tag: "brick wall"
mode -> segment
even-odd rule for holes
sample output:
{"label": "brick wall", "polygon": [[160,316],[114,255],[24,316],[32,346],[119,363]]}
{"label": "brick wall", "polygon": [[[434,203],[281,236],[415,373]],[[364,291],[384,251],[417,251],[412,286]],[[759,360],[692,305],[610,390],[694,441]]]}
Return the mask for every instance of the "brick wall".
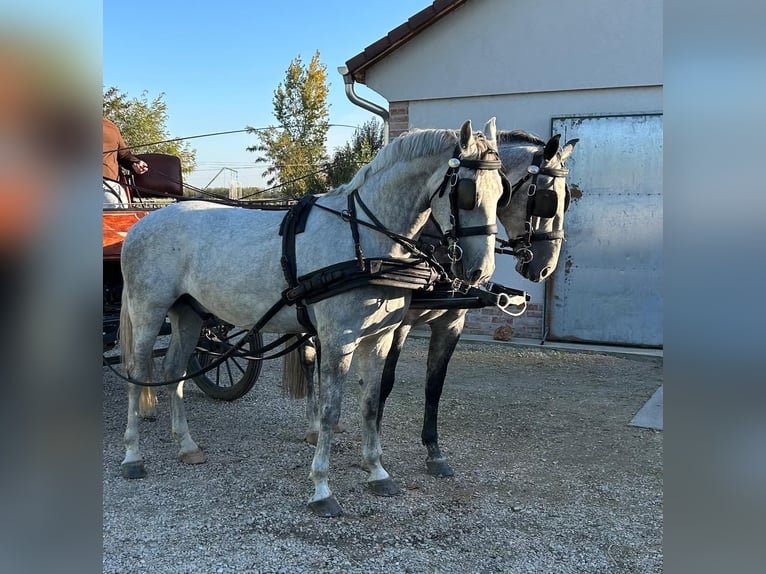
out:
{"label": "brick wall", "polygon": [[510,326],[513,331],[513,337],[538,339],[542,337],[543,327],[543,319],[542,304],[529,304],[525,313],[518,317],[512,317],[493,307],[489,307],[469,311],[466,318],[464,333],[492,337],[496,329],[501,326]]}
{"label": "brick wall", "polygon": [[[509,316],[493,307],[489,308],[469,310],[466,316],[464,334],[492,337],[499,326],[509,326],[512,330],[512,336],[516,338],[541,339],[543,331],[543,320],[542,305],[530,304],[523,315],[516,317]],[[431,332],[426,324],[419,324],[414,327],[416,331]]]}
{"label": "brick wall", "polygon": [[389,111],[390,115],[389,122],[389,141],[394,139],[409,129],[409,102],[405,101],[401,102],[391,102],[389,106]]}

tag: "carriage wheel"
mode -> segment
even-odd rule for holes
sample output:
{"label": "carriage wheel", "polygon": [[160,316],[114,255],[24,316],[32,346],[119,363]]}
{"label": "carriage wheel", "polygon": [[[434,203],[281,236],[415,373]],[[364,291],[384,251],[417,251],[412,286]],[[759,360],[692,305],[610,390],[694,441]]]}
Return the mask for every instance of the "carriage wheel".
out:
{"label": "carriage wheel", "polygon": [[[234,356],[209,371],[192,378],[197,386],[210,397],[221,400],[232,401],[244,396],[254,385],[261,371],[262,361]],[[189,362],[189,369],[193,372],[200,370],[211,364],[219,357],[247,335],[247,340],[240,349],[240,353],[258,357],[263,344],[262,336],[259,332],[249,333],[243,329],[238,329],[222,321],[216,319],[204,325],[197,347]]]}

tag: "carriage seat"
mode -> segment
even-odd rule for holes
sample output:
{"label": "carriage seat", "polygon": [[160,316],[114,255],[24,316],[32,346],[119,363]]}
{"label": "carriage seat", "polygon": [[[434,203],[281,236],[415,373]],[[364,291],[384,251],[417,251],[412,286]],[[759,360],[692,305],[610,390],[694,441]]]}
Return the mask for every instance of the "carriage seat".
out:
{"label": "carriage seat", "polygon": [[149,170],[143,174],[132,174],[132,182],[131,189],[133,202],[139,202],[144,198],[166,198],[170,196],[183,197],[183,186],[181,162],[177,156],[159,153],[135,154],[148,164]]}

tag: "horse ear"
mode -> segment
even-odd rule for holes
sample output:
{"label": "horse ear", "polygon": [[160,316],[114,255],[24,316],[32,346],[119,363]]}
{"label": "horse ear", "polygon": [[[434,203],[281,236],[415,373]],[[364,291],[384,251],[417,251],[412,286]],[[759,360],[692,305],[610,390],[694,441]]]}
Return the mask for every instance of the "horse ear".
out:
{"label": "horse ear", "polygon": [[465,121],[461,127],[460,134],[460,145],[462,149],[467,149],[473,142],[473,136],[472,125],[470,119]]}
{"label": "horse ear", "polygon": [[558,151],[559,147],[560,134],[556,134],[546,143],[544,151],[544,157],[546,161],[552,159]]}
{"label": "horse ear", "polygon": [[497,133],[496,126],[496,117],[491,117],[486,123],[484,127],[484,134],[487,139],[491,144],[492,146],[496,146]]}
{"label": "horse ear", "polygon": [[571,154],[573,150],[579,139],[573,139],[568,141],[562,149],[561,156],[561,161],[564,162]]}

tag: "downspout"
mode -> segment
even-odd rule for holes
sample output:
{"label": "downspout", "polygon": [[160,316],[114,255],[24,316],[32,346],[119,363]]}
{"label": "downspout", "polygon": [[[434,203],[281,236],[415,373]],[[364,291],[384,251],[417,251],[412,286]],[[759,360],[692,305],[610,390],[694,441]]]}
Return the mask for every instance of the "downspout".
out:
{"label": "downspout", "polygon": [[354,104],[381,117],[383,121],[384,128],[383,133],[383,144],[386,145],[389,141],[389,122],[390,114],[386,109],[370,101],[363,99],[356,94],[354,90],[354,80],[352,75],[346,66],[340,66],[336,69],[343,76],[345,85],[345,92],[348,99]]}

